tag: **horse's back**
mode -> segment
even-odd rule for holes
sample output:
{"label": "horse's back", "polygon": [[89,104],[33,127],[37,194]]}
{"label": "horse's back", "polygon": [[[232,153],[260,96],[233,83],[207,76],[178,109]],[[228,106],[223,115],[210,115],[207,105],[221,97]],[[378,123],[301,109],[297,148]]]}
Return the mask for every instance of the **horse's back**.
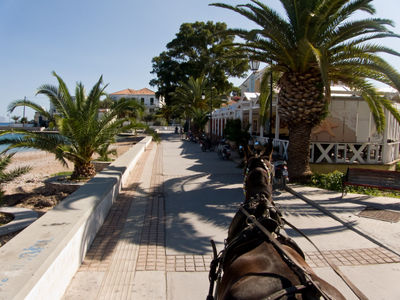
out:
{"label": "horse's back", "polygon": [[[299,278],[270,243],[264,242],[252,250],[245,253],[234,260],[225,270],[223,279],[218,289],[218,300],[251,300],[270,299],[269,297],[274,294],[285,289],[289,289],[302,284]],[[283,246],[296,260],[306,271],[310,273],[312,278],[332,299],[339,300],[345,300],[341,293],[334,287],[316,275],[300,255],[294,250],[287,246]],[[292,294],[280,297],[279,299],[310,299],[308,300],[321,299],[320,294],[315,288],[308,288],[296,294]]]}
{"label": "horse's back", "polygon": [[[269,296],[278,291],[300,284],[299,279],[287,265],[273,247],[272,245],[264,242],[252,250],[242,255],[233,261],[225,270],[223,279],[219,287],[219,295],[218,299],[231,300],[242,300],[265,299]],[[286,299],[284,297],[280,299]]]}

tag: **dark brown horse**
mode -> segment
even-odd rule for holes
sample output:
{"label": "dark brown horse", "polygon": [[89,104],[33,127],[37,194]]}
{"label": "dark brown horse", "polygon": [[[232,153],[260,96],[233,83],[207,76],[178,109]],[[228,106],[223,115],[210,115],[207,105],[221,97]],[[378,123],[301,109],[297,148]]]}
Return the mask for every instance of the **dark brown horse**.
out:
{"label": "dark brown horse", "polygon": [[279,210],[275,205],[272,199],[272,167],[267,158],[257,155],[247,159],[244,184],[245,200],[234,217],[229,229],[224,251],[211,263],[210,278],[211,284],[208,299],[212,299],[213,281],[217,281],[215,300],[239,299],[243,300],[262,299],[322,299],[345,299],[338,290],[315,274],[305,261],[304,255],[295,242],[282,233],[284,223]]}

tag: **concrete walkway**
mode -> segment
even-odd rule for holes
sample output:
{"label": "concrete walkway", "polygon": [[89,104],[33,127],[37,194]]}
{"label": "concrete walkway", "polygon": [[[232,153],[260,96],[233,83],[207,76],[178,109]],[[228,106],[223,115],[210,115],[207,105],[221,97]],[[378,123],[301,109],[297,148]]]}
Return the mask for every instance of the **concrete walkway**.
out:
{"label": "concrete walkway", "polygon": [[[165,299],[172,300],[189,299],[205,299],[208,291],[208,269],[211,258],[210,239],[214,239],[221,251],[231,219],[243,198],[242,183],[242,170],[236,167],[236,162],[220,160],[216,153],[202,152],[198,144],[180,140],[177,134],[165,135],[162,144],[152,144],[137,165],[131,179],[132,185],[122,192],[93,243],[80,269],[75,276],[63,299]],[[358,213],[367,205],[376,204],[394,211],[400,211],[397,199],[380,199],[348,194],[342,201],[337,193],[331,193],[318,189],[293,186],[294,190],[313,202],[307,203],[287,192],[275,193],[274,199],[284,209],[286,218],[307,234],[370,299],[397,299],[400,294],[400,286],[396,283],[400,275],[400,258],[397,254],[400,250],[399,223],[391,223],[359,217]],[[296,240],[305,252],[309,263],[319,275],[334,283],[349,299],[356,299],[350,290],[324,262],[314,248],[304,239],[291,230],[287,230]]]}

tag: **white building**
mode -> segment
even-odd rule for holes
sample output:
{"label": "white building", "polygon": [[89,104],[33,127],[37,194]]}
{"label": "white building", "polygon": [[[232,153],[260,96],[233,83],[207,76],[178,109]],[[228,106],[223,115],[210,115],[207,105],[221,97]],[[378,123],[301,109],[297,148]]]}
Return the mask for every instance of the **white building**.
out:
{"label": "white building", "polygon": [[[392,165],[399,160],[400,132],[400,125],[389,112],[385,110],[386,120],[385,128],[382,133],[378,133],[370,110],[367,104],[360,95],[343,86],[331,86],[331,102],[329,106],[329,115],[321,124],[312,131],[310,150],[310,162],[317,163],[340,164],[388,164]],[[261,80],[261,71],[250,75],[240,87],[242,91],[241,100],[235,103],[214,111],[212,115],[212,130],[214,136],[222,136],[227,119],[233,119],[237,118],[241,120],[243,127],[250,124],[250,132],[256,139],[267,142],[269,120],[263,127],[259,120],[259,110],[258,93]],[[287,138],[288,130],[286,126],[280,122],[279,114],[277,113],[279,104],[278,92],[275,89],[272,106],[272,127],[271,131],[275,146],[278,146],[285,157],[288,144]],[[392,100],[399,98],[399,93],[394,90],[379,90],[385,97],[393,101],[395,107],[400,111],[400,104]]]}
{"label": "white building", "polygon": [[116,92],[110,94],[110,98],[113,100],[117,100],[123,98],[134,98],[141,103],[145,105],[147,113],[148,112],[154,112],[165,105],[165,101],[164,101],[163,97],[157,97],[154,91],[151,90],[147,88],[145,88],[138,90],[130,89],[126,89]]}

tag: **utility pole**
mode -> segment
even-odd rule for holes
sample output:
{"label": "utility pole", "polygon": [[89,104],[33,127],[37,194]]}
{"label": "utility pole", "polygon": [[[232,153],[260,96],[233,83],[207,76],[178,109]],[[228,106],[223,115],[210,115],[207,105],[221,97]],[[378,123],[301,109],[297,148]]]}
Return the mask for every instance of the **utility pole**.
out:
{"label": "utility pole", "polygon": [[25,109],[26,95],[24,98],[23,114],[23,123],[22,124],[24,128],[25,126],[25,119],[26,121],[25,116]]}

